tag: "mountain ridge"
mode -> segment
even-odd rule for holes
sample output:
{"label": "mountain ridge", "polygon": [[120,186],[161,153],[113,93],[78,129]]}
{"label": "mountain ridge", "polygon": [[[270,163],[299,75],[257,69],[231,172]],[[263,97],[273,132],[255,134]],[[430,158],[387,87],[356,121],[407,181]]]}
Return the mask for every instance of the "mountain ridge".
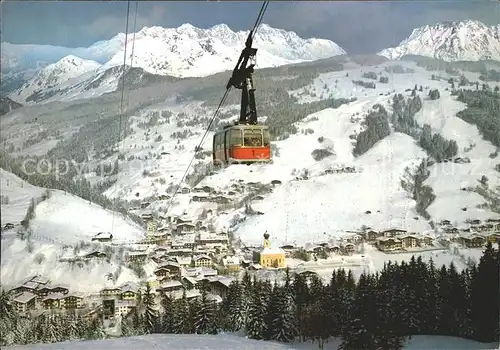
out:
{"label": "mountain ridge", "polygon": [[416,28],[412,32],[407,38],[400,42],[398,46],[382,50],[378,54],[390,59],[399,59],[406,55],[418,55],[440,59],[447,61],[478,61],[491,59],[500,61],[500,25],[496,26],[487,26],[479,21],[469,20],[464,21],[450,21],[440,22],[434,25],[428,25]]}

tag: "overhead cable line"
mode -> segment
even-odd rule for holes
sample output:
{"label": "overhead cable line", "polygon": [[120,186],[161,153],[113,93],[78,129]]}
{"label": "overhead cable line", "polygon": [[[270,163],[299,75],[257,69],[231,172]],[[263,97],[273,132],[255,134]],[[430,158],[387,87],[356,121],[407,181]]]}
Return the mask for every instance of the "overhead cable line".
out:
{"label": "overhead cable line", "polygon": [[[182,177],[177,185],[171,198],[167,206],[166,211],[168,213],[179,190],[188,173],[191,166],[195,158],[198,151],[201,150],[207,136],[210,131],[214,121],[217,116],[227,97],[232,87],[229,83],[226,87],[226,90],[218,106],[209,123],[205,132],[202,137],[201,141],[195,149],[193,156],[190,161]],[[254,38],[261,23],[268,6],[269,1],[264,1],[260,10],[257,18],[254,25],[249,34],[249,38],[253,39]]]}

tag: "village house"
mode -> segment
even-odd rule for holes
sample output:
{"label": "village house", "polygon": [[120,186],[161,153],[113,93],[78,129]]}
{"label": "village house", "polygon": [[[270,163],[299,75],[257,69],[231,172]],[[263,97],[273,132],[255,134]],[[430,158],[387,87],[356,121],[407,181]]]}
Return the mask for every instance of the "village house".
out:
{"label": "village house", "polygon": [[200,255],[202,256],[194,257],[193,259],[195,267],[208,267],[212,265],[212,261],[210,257],[206,255]]}
{"label": "village house", "polygon": [[414,248],[420,246],[419,241],[419,240],[416,236],[412,235],[402,235],[404,236],[399,236],[398,239],[401,240],[401,245],[403,249]]}
{"label": "village house", "polygon": [[205,194],[198,194],[200,195],[196,195],[192,196],[191,201],[196,202],[206,202],[210,201],[210,199],[209,195]]}
{"label": "village house", "polygon": [[196,240],[196,236],[193,232],[193,234],[187,234],[182,236],[178,236],[173,239],[172,240],[170,244],[173,250],[174,249],[193,249],[195,245]]}
{"label": "village house", "polygon": [[150,206],[150,202],[145,201],[140,204],[140,208],[142,209],[146,208]]}
{"label": "village house", "polygon": [[130,261],[144,261],[147,259],[148,255],[149,254],[145,251],[132,251],[127,253],[127,260]]}
{"label": "village house", "polygon": [[85,259],[103,259],[107,258],[107,254],[103,252],[97,250],[83,255],[82,258]]}
{"label": "village house", "polygon": [[214,248],[223,249],[227,249],[228,244],[229,240],[227,234],[220,234],[205,232],[201,232],[199,236],[199,239],[198,243],[203,246],[206,247],[216,249]]}
{"label": "village house", "polygon": [[355,245],[352,243],[346,243],[342,245],[342,251],[347,254],[352,254],[355,250]]}
{"label": "village house", "polygon": [[136,300],[135,299],[133,300],[117,300],[115,304],[114,311],[115,309],[115,317],[118,317],[127,315],[136,308],[137,304]]}
{"label": "village house", "polygon": [[368,230],[370,231],[366,231],[360,234],[366,243],[374,243],[376,242],[378,237],[379,237],[379,232],[377,232],[373,230]]}
{"label": "village house", "polygon": [[43,298],[42,302],[45,309],[59,309],[64,308],[65,296],[65,295],[57,293],[58,294],[50,294],[47,296]]}
{"label": "village house", "polygon": [[219,296],[222,298],[226,297],[229,290],[230,283],[234,281],[234,279],[230,277],[226,277],[218,276],[220,277],[209,282],[210,288],[210,292]]}
{"label": "village house", "polygon": [[156,289],[157,292],[163,292],[167,293],[176,291],[181,290],[184,288],[182,283],[180,281],[176,280],[172,280],[162,284],[158,287]]}
{"label": "village house", "polygon": [[142,213],[141,216],[142,219],[147,221],[148,220],[152,220],[153,218],[153,217],[152,213],[148,212],[146,213]]}
{"label": "village house", "polygon": [[240,258],[236,256],[228,256],[222,259],[223,266],[226,268],[231,272],[235,272],[239,271],[241,266],[240,263]]}
{"label": "village house", "polygon": [[174,257],[178,256],[185,257],[191,257],[193,253],[193,250],[188,248],[176,248],[168,251],[167,255],[170,257]]}
{"label": "village house", "polygon": [[471,235],[469,236],[462,236],[458,238],[458,242],[468,248],[479,248],[484,246],[486,242],[486,238],[482,236],[478,235]]}
{"label": "village house", "polygon": [[338,245],[329,245],[331,246],[327,247],[327,252],[329,253],[340,254],[341,250],[340,251],[340,246]]}
{"label": "village house", "polygon": [[107,232],[99,232],[90,240],[92,241],[105,242],[109,242],[112,240],[113,236],[111,233]]}
{"label": "village house", "polygon": [[402,229],[398,229],[392,228],[394,229],[390,229],[382,231],[383,235],[383,237],[395,237],[399,235],[402,235],[407,233],[407,231]]}
{"label": "village house", "polygon": [[378,249],[385,252],[398,250],[402,249],[402,242],[400,239],[393,237],[379,237],[377,241],[377,245]]}
{"label": "village house", "polygon": [[180,265],[179,266],[184,268],[187,267],[191,266],[192,258],[190,257],[185,257],[178,256],[174,257],[168,259],[171,261],[173,261]]}
{"label": "village house", "polygon": [[180,235],[184,235],[186,234],[193,233],[195,230],[195,225],[190,223],[181,223],[176,225],[176,233]]}
{"label": "village house", "polygon": [[500,243],[500,232],[496,233],[491,233],[486,236],[488,242],[491,242],[492,244],[496,243]]}
{"label": "village house", "polygon": [[[167,262],[159,266],[158,269],[166,269],[168,272],[168,276],[171,278],[180,278],[181,276],[181,268],[179,264],[175,262],[171,261],[167,261]],[[164,277],[166,276],[161,276]]]}
{"label": "village house", "polygon": [[125,301],[128,300],[136,300],[139,292],[139,288],[136,284],[128,283],[121,286],[120,287],[120,299]]}
{"label": "village house", "polygon": [[118,296],[121,292],[121,289],[118,287],[108,287],[101,289],[100,294],[101,297],[105,298],[109,298],[109,297],[113,298]]}
{"label": "village house", "polygon": [[83,293],[75,292],[72,293],[64,296],[64,307],[67,309],[79,309],[83,307],[84,295]]}
{"label": "village house", "polygon": [[13,299],[17,312],[21,314],[23,314],[35,308],[36,304],[36,296],[35,294],[30,292],[24,291]]}
{"label": "village house", "polygon": [[197,280],[192,277],[188,276],[184,276],[181,278],[181,282],[186,290],[190,290],[194,289],[197,285]]}

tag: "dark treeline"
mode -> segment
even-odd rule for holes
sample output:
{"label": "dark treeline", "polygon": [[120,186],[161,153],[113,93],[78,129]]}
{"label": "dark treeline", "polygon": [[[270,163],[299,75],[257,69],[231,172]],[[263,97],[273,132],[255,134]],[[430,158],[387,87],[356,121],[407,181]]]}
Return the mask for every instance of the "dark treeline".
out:
{"label": "dark treeline", "polygon": [[[500,252],[489,243],[478,264],[469,264],[468,269],[458,272],[454,265],[435,267],[433,261],[426,262],[414,257],[408,262],[395,263],[387,262],[382,271],[373,274],[363,273],[356,283],[352,273],[342,269],[334,271],[329,282],[326,286],[316,274],[290,274],[288,270],[283,282],[278,284],[253,279],[246,273],[242,280],[233,282],[221,304],[217,305],[209,296],[206,286],[200,286],[201,298],[188,300],[185,293],[182,298],[175,300],[166,295],[161,295],[159,306],[149,289],[140,297],[136,310],[121,320],[121,331],[123,336],[157,333],[216,334],[221,331],[243,331],[249,338],[285,342],[316,341],[321,349],[328,337],[342,338],[341,349],[401,349],[407,338],[416,335],[442,335],[468,338],[488,343],[499,341],[499,294]],[[39,316],[33,320],[18,317],[3,293],[0,302],[0,327],[2,334],[1,344],[40,342],[52,342],[73,339],[90,339],[103,338],[104,334],[98,321],[82,322],[76,317],[64,319],[59,316]]]}
{"label": "dark treeline", "polygon": [[[139,217],[128,212],[127,207],[127,203],[117,200],[112,200],[108,198],[103,194],[115,181],[115,177],[110,177],[102,182],[96,184],[92,184],[81,175],[77,166],[83,164],[76,164],[68,163],[64,165],[70,168],[65,168],[60,164],[61,168],[57,169],[54,163],[47,162],[47,158],[33,156],[29,157],[12,157],[5,152],[0,151],[0,168],[10,172],[32,185],[45,188],[62,190],[82,198],[98,204],[107,209],[113,209],[129,217],[137,223],[142,225],[142,221]],[[118,171],[118,163],[112,165],[108,165],[102,169],[109,171],[109,175],[116,175]]]}

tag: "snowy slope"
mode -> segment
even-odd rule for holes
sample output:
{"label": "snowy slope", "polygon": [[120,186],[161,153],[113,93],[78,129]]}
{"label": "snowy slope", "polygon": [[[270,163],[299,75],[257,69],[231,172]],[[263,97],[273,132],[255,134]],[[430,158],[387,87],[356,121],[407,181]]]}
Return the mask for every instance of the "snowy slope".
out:
{"label": "snowy slope", "polygon": [[397,47],[385,49],[378,54],[391,59],[398,59],[405,55],[418,55],[437,58],[447,61],[475,61],[487,59],[500,60],[500,32],[497,26],[489,27],[478,21],[468,20],[460,22],[446,22],[431,26],[429,25],[414,29],[409,37],[400,43]]}
{"label": "snowy slope", "polygon": [[40,188],[27,183],[15,175],[0,168],[0,195],[8,197],[8,204],[2,203],[1,207],[2,215],[2,222],[4,226],[6,223],[19,224],[24,217],[32,198],[36,199],[40,197],[44,190]]}
{"label": "snowy slope", "polygon": [[[99,232],[106,231],[113,233],[113,241],[117,243],[135,241],[143,237],[144,231],[129,219],[125,219],[121,214],[111,212],[95,204],[61,191],[51,190],[50,197],[37,205],[34,218],[30,222],[30,239],[32,243],[30,251],[26,240],[20,240],[13,231],[2,233],[1,278],[4,284],[8,285],[17,283],[30,275],[39,273],[58,283],[65,283],[69,284],[78,291],[94,291],[107,282],[104,276],[108,273],[114,273],[119,268],[120,262],[112,259],[109,263],[94,263],[77,268],[72,264],[58,262],[62,256],[72,256],[76,252],[75,247],[82,241],[89,244],[93,236]],[[8,195],[12,204],[6,206],[2,205],[2,221],[18,224],[24,217],[31,198],[38,198],[45,190],[28,184],[14,175],[1,169],[2,193]],[[135,279],[135,275],[124,267],[118,275],[122,282]],[[88,253],[97,248],[90,245],[77,254]]]}
{"label": "snowy slope", "polygon": [[[139,67],[153,74],[187,77],[206,76],[219,72],[233,69],[241,50],[244,46],[248,31],[233,32],[227,25],[221,24],[208,29],[200,29],[189,24],[185,24],[177,28],[146,27],[135,34],[134,53],[132,58],[132,50],[127,48],[127,64]],[[273,28],[264,24],[259,30],[254,40],[254,45],[259,51],[257,55],[257,67],[263,68],[324,58],[345,54],[344,50],[331,41],[322,39],[302,39],[295,33]],[[103,69],[123,64],[124,47],[108,62],[104,65]]]}
{"label": "snowy slope", "polygon": [[[430,231],[429,223],[414,212],[415,203],[400,187],[400,181],[406,166],[414,165],[427,156],[411,137],[395,132],[358,158],[352,156],[353,142],[350,136],[361,130],[361,123],[374,104],[382,103],[390,113],[390,102],[394,93],[410,94],[406,90],[417,84],[425,87],[420,94],[424,109],[415,116],[420,124],[428,123],[445,137],[457,141],[460,149],[459,156],[465,155],[473,160],[471,164],[448,163],[435,165],[430,168],[432,174],[425,184],[432,187],[437,199],[428,209],[434,220],[447,219],[462,227],[467,218],[476,217],[482,219],[499,216],[489,210],[475,208],[485,200],[475,193],[461,191],[461,187],[475,185],[482,174],[486,175],[494,187],[498,178],[493,168],[498,161],[487,156],[495,151],[491,144],[483,140],[475,127],[453,116],[465,107],[446,91],[448,76],[443,72],[444,80],[430,80],[430,72],[409,62],[398,62],[413,73],[399,74],[386,73],[385,69],[397,62],[387,62],[376,67],[353,68],[346,71],[321,74],[310,86],[290,93],[298,97],[301,102],[310,102],[329,95],[336,97],[357,97],[358,101],[352,102],[337,109],[327,109],[311,115],[296,124],[299,130],[312,129],[312,134],[298,133],[285,140],[274,142],[279,152],[274,154],[274,164],[247,166],[234,165],[204,178],[198,186],[209,185],[227,194],[232,185],[251,182],[269,183],[273,180],[280,180],[282,185],[274,187],[272,193],[264,195],[264,200],[251,202],[252,209],[262,211],[263,215],[247,216],[240,210],[223,210],[213,222],[220,230],[232,227],[246,244],[261,243],[262,234],[267,230],[272,235],[274,244],[295,242],[299,244],[338,237],[348,230],[357,230],[363,225],[381,229],[396,227],[418,232]],[[192,103],[181,105],[164,103],[151,107],[150,111],[170,110],[173,114],[168,123],[157,124],[151,134],[137,127],[137,123],[148,121],[147,114],[134,117],[132,124],[133,133],[124,140],[122,147],[126,159],[135,158],[123,162],[123,169],[116,184],[107,191],[106,195],[131,200],[164,194],[169,186],[177,184],[189,163],[203,132],[200,126],[189,126],[192,135],[179,140],[171,134],[186,129],[177,127],[177,122],[210,115],[211,111]],[[179,193],[168,213],[181,215],[184,211],[195,217],[205,209],[217,209],[215,203],[189,202],[193,194]],[[352,80],[363,79],[362,74],[373,70],[379,75],[389,77],[389,84],[376,83],[377,89],[368,89],[352,84]],[[316,162],[311,155],[312,150],[330,147],[335,155]],[[355,167],[356,173],[324,174],[325,169]],[[435,101],[427,99],[428,90],[435,88],[441,92],[441,98]],[[154,201],[150,210],[164,210],[168,201]],[[309,171],[310,180],[294,181],[305,169]],[[234,216],[247,217],[238,226],[230,226]],[[477,144],[471,151],[462,152],[471,143]],[[211,150],[210,141],[206,141],[204,149]],[[461,170],[449,175],[453,167]],[[159,136],[164,137],[160,143],[154,140]],[[243,196],[235,196],[234,201],[240,200]],[[321,137],[325,138],[321,144],[317,139]],[[462,211],[463,206],[470,209],[466,212]],[[227,110],[238,106],[227,106]]]}
{"label": "snowy slope", "polygon": [[72,55],[70,55],[63,58],[57,62],[49,65],[39,71],[27,82],[19,89],[11,94],[11,97],[17,101],[24,102],[32,95],[36,95],[40,93],[46,93],[48,90],[57,88],[61,85],[84,75],[89,72],[97,70],[101,65],[94,61],[82,59]]}
{"label": "snowy slope", "polygon": [[[61,343],[6,346],[5,349],[17,349],[21,350],[48,349],[58,350],[75,349],[108,349],[112,350],[147,349],[168,350],[166,349],[193,350],[232,350],[236,349],[249,350],[296,349],[317,349],[318,345],[313,343],[286,344],[269,341],[254,340],[240,337],[232,334],[210,335],[161,334],[94,341],[68,342]],[[496,349],[495,345],[480,343],[475,341],[451,337],[439,336],[427,336],[417,335],[408,340],[403,348],[408,350],[427,349],[443,350],[454,349],[458,350],[487,349]],[[338,349],[340,341],[336,339],[331,339],[323,345],[325,349]]]}

